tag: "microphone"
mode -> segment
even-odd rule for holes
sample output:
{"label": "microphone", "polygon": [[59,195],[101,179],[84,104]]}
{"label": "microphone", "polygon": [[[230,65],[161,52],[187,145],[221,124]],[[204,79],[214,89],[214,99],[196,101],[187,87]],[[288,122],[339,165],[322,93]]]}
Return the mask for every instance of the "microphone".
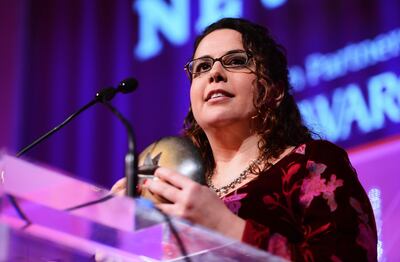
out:
{"label": "microphone", "polygon": [[126,189],[127,195],[131,197],[136,197],[138,196],[136,188],[137,188],[138,182],[137,165],[138,167],[137,161],[135,139],[133,129],[129,122],[109,101],[114,97],[116,93],[120,92],[125,94],[132,92],[137,88],[138,84],[137,80],[132,78],[128,78],[120,82],[120,83],[116,89],[112,88],[107,88],[96,94],[96,97],[101,100],[104,105],[120,120],[126,129],[128,137],[128,152],[125,157],[125,176],[127,180]]}
{"label": "microphone", "polygon": [[138,84],[137,80],[133,78],[129,78],[120,82],[117,88],[109,87],[103,89],[96,93],[95,98],[71,115],[65,120],[60,124],[48,132],[43,135],[27,146],[25,147],[16,154],[17,158],[21,156],[33,148],[47,138],[59,130],[71,121],[77,116],[84,111],[95,104],[100,103],[98,102],[104,103],[112,100],[117,93],[120,92],[125,94],[133,91],[137,88]]}
{"label": "microphone", "polygon": [[96,93],[95,98],[101,102],[107,102],[111,101],[118,92],[125,94],[132,92],[136,90],[138,85],[138,81],[136,79],[132,78],[127,78],[119,83],[119,85],[115,88],[111,87],[105,88]]}

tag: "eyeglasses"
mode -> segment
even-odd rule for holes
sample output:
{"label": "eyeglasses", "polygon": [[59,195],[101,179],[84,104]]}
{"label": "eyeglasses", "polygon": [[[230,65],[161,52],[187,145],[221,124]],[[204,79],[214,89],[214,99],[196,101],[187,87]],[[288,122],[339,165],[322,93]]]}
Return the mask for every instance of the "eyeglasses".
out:
{"label": "eyeglasses", "polygon": [[225,69],[240,69],[247,68],[249,62],[252,57],[251,53],[244,51],[233,51],[218,58],[204,57],[192,60],[188,62],[185,66],[185,70],[187,71],[190,78],[193,76],[197,76],[203,73],[210,71],[216,61],[220,61],[222,65]]}

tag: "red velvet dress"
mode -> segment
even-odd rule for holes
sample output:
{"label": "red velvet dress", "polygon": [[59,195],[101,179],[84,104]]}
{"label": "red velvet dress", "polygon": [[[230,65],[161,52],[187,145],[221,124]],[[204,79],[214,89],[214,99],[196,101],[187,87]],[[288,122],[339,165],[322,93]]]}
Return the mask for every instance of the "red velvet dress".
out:
{"label": "red velvet dress", "polygon": [[296,148],[273,166],[234,191],[229,193],[222,198],[229,209],[240,217],[246,220],[246,225],[242,238],[244,242],[293,261],[377,261],[377,235],[375,222],[372,209],[368,198],[358,179],[345,151],[329,142],[319,140],[307,143]]}

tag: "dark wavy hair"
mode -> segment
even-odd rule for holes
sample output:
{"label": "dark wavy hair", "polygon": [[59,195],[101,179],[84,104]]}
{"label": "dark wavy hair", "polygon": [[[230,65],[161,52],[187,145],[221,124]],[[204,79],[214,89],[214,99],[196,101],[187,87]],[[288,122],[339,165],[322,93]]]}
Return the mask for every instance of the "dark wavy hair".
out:
{"label": "dark wavy hair", "polygon": [[[213,31],[220,29],[232,29],[241,33],[244,49],[252,54],[256,67],[256,81],[257,87],[253,102],[258,114],[254,118],[254,130],[261,138],[258,145],[262,159],[266,161],[272,158],[276,158],[289,146],[296,146],[312,140],[312,135],[308,128],[304,125],[296,103],[290,91],[291,87],[289,81],[286,54],[285,56],[284,48],[273,39],[268,29],[264,27],[244,19],[236,18],[224,18],[207,27],[197,38],[194,45],[193,55],[202,39]],[[189,137],[195,145],[199,149],[206,167],[206,172],[212,172],[215,167],[215,163],[212,151],[206,135],[194,118],[191,106],[184,122],[184,136]]]}

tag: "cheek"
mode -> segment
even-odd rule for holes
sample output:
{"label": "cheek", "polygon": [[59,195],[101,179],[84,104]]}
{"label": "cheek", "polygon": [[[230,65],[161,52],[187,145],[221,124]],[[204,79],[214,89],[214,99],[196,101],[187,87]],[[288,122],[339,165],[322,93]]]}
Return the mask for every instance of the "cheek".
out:
{"label": "cheek", "polygon": [[252,85],[248,90],[248,92],[244,94],[245,99],[244,103],[245,102],[247,106],[247,112],[248,110],[251,114],[255,114],[253,113],[256,112],[256,107],[255,109],[254,101],[257,95],[258,91],[257,87],[254,85]]}
{"label": "cheek", "polygon": [[252,77],[245,80],[243,80],[241,84],[240,89],[239,91],[245,96],[247,100],[252,101],[257,96],[258,90],[256,80]]}
{"label": "cheek", "polygon": [[200,103],[204,94],[204,89],[205,89],[207,84],[201,76],[192,81],[190,89],[190,98],[192,103]]}
{"label": "cheek", "polygon": [[192,108],[193,114],[196,115],[198,106],[199,106],[201,95],[199,91],[199,88],[196,88],[196,86],[192,85],[190,91],[190,101]]}

